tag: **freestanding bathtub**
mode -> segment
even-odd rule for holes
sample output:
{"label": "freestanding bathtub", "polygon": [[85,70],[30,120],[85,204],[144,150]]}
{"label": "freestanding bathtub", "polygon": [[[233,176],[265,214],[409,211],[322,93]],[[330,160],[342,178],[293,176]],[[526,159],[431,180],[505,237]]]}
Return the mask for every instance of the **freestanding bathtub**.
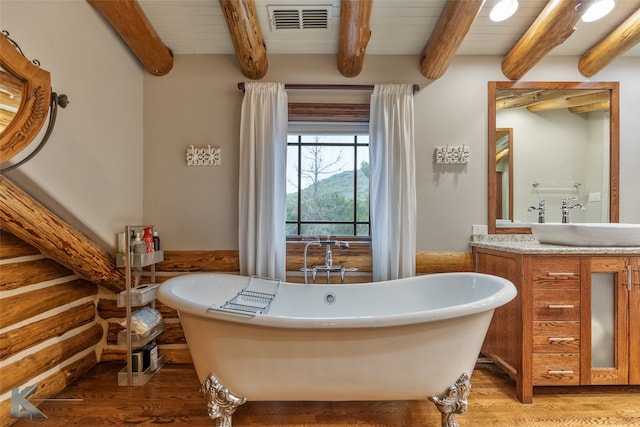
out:
{"label": "freestanding bathtub", "polygon": [[457,426],[454,415],[466,413],[471,375],[495,308],[515,298],[516,290],[512,283],[499,277],[476,273],[443,273],[375,283],[340,285],[308,285],[226,274],[190,274],[169,279],[160,286],[157,299],[178,311],[202,390],[208,400],[209,415],[220,426],[231,426],[231,417],[236,408],[247,400],[264,401],[286,401],[407,400],[428,399],[434,402],[442,414],[442,426]]}

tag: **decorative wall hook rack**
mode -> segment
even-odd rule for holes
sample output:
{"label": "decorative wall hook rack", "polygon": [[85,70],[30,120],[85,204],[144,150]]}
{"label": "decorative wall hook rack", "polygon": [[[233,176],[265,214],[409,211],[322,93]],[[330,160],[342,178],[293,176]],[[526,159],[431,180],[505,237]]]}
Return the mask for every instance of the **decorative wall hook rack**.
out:
{"label": "decorative wall hook rack", "polygon": [[448,145],[445,147],[436,147],[435,152],[435,159],[437,164],[464,164],[468,163],[470,155],[469,152],[469,147],[464,144],[461,146],[452,146]]}
{"label": "decorative wall hook rack", "polygon": [[206,147],[195,147],[192,145],[186,150],[186,157],[187,165],[192,166],[217,166],[221,164],[221,148],[213,148],[209,145]]}

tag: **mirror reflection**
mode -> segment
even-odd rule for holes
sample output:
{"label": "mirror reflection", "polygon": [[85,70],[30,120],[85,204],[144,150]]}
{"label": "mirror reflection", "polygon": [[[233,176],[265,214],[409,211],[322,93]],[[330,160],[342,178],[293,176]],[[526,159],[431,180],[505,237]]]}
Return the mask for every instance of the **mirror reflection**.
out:
{"label": "mirror reflection", "polygon": [[498,128],[496,131],[496,138],[495,142],[496,150],[495,162],[496,178],[496,219],[498,223],[503,222],[509,223],[513,221],[513,163],[512,159],[514,155],[512,150],[513,142],[513,129],[509,128]]}
{"label": "mirror reflection", "polygon": [[0,67],[0,134],[9,125],[15,116],[19,109],[22,97],[23,82],[15,76],[7,71],[2,67]]}
{"label": "mirror reflection", "polygon": [[527,232],[532,222],[562,222],[562,202],[573,208],[569,214],[571,222],[617,222],[617,83],[560,83],[490,82],[490,122],[489,166],[491,171],[489,178],[489,232]]}

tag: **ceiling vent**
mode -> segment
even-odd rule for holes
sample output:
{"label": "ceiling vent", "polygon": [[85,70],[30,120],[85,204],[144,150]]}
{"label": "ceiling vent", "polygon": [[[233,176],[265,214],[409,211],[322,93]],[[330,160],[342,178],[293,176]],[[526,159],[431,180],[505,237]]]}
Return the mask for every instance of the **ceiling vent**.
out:
{"label": "ceiling vent", "polygon": [[272,5],[267,7],[272,31],[297,30],[329,30],[332,5],[306,5],[302,6],[290,5]]}

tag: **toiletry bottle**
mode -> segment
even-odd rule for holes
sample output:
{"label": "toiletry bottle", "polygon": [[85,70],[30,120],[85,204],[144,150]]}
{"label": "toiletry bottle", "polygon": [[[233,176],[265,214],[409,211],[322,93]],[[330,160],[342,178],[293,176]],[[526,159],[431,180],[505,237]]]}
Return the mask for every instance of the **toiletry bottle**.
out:
{"label": "toiletry bottle", "polygon": [[142,238],[143,241],[146,245],[146,252],[149,253],[154,251],[153,241],[153,237],[151,231],[151,227],[145,227],[144,230],[144,234]]}
{"label": "toiletry bottle", "polygon": [[157,231],[154,231],[153,234],[153,239],[154,249],[155,251],[159,251],[160,249],[160,239]]}
{"label": "toiletry bottle", "polygon": [[131,232],[129,239],[130,253],[135,253],[135,243],[136,233],[134,229],[131,229],[130,234]]}
{"label": "toiletry bottle", "polygon": [[145,254],[146,252],[146,247],[147,247],[146,243],[142,241],[141,234],[142,233],[136,233],[136,236],[134,242],[134,253],[137,254]]}

